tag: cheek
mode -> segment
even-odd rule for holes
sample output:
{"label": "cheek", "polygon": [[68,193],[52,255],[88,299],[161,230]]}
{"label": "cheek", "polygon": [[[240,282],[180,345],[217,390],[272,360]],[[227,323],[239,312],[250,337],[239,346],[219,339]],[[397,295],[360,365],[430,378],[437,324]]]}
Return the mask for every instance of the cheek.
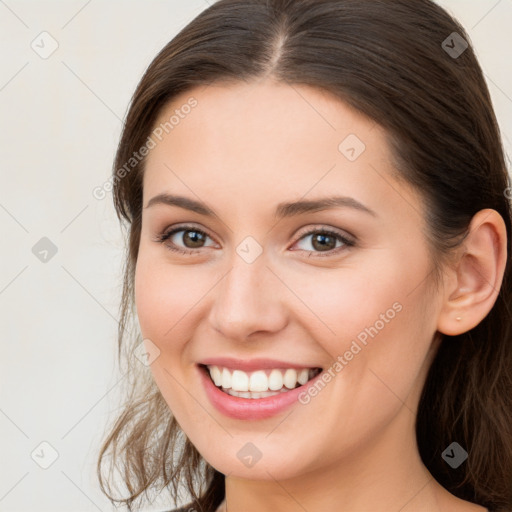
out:
{"label": "cheek", "polygon": [[[134,294],[138,320],[142,337],[150,340],[161,351],[150,367],[154,380],[170,409],[177,420],[189,421],[201,413],[183,385],[185,379],[185,368],[187,353],[187,342],[193,335],[198,313],[197,303],[209,288],[193,275],[193,271],[184,267],[170,266],[153,255],[140,251],[135,273]],[[204,417],[199,418],[204,422]]]}
{"label": "cheek", "polygon": [[[199,309],[201,302],[208,290],[213,286],[215,278],[211,272],[198,272],[198,267],[170,265],[161,259],[143,253],[139,254],[135,275],[135,302],[142,335],[153,340],[158,344],[164,344],[168,342],[181,340],[187,330],[187,326],[192,325]],[[166,349],[175,347],[175,343],[169,343]]]}
{"label": "cheek", "polygon": [[382,315],[385,320],[394,319],[407,293],[407,278],[395,268],[396,262],[391,261],[385,273],[376,270],[374,262],[369,262],[367,266],[358,269],[350,268],[333,269],[329,272],[321,273],[316,269],[293,276],[289,274],[286,281],[294,283],[294,291],[305,306],[300,306],[305,315],[295,316],[308,324],[308,329],[313,330],[318,339],[330,340],[334,343],[354,338],[376,323],[378,327],[382,327]]}
{"label": "cheek", "polygon": [[[308,307],[300,317],[305,328],[314,334],[317,342],[323,345],[332,358],[345,355],[352,369],[350,377],[362,379],[361,373],[373,366],[383,369],[389,379],[401,379],[404,387],[411,383],[419,371],[429,347],[435,329],[432,320],[434,316],[430,294],[426,288],[429,263],[425,253],[421,252],[422,245],[419,240],[408,253],[401,251],[384,251],[370,255],[366,261],[357,261],[358,269],[344,268],[321,274],[317,269],[299,276],[288,275],[287,280],[296,283],[295,291]],[[407,370],[400,376],[393,374],[393,366],[407,366]],[[404,266],[404,261],[411,262]]]}
{"label": "cheek", "polygon": [[[325,398],[312,397],[309,406],[308,428],[314,432],[325,430],[335,432],[340,428],[346,435],[346,443],[339,443],[341,452],[353,441],[365,437],[370,438],[400,410],[402,404],[421,381],[422,369],[431,342],[433,310],[429,307],[429,295],[423,282],[427,260],[416,259],[414,264],[404,270],[401,259],[392,254],[386,258],[382,255],[378,272],[374,265],[368,265],[365,272],[356,272],[349,269],[327,274],[323,277],[303,276],[293,281],[300,284],[295,290],[308,306],[307,314],[300,317],[303,326],[337,363],[331,364],[332,374],[336,376],[326,386],[333,405],[327,409],[323,406]],[[297,429],[301,429],[301,417],[289,420]],[[368,411],[372,411],[372,421],[368,417]]]}

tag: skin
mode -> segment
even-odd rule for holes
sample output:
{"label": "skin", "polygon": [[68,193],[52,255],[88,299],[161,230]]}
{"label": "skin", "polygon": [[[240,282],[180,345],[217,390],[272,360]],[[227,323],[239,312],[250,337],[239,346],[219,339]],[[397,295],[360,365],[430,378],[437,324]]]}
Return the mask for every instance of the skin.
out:
{"label": "skin", "polygon": [[[393,167],[383,128],[323,91],[304,86],[288,86],[266,79],[258,82],[213,85],[184,92],[162,110],[155,127],[193,96],[199,103],[148,155],[143,183],[143,206],[155,195],[165,192],[203,201],[219,216],[212,218],[174,206],[158,204],[143,209],[141,238],[135,280],[135,299],[142,335],[161,351],[151,366],[152,375],[182,429],[208,463],[226,475],[226,499],[229,512],[348,511],[414,512],[433,511],[485,511],[482,507],[457,499],[433,479],[420,459],[413,428],[421,390],[441,333],[463,333],[480,322],[495,304],[506,261],[506,231],[502,218],[493,210],[483,210],[474,217],[469,235],[437,289],[433,286],[421,194],[393,177]],[[327,368],[350,348],[352,341],[397,302],[402,308],[307,405],[298,404],[266,420],[246,421],[225,417],[210,404],[194,365],[204,358],[223,355],[247,359],[265,357]],[[355,198],[375,212],[375,216],[353,208],[338,207],[278,220],[273,215],[278,202],[321,198],[335,193]],[[314,244],[307,230],[325,227],[356,239],[354,247],[332,242],[330,255]],[[163,244],[154,240],[159,234],[180,223],[190,223],[208,235],[202,246],[191,243],[182,230]],[[355,161],[349,161],[337,148],[348,134],[356,134],[367,148]],[[235,250],[248,235],[255,239],[264,252],[250,265]],[[236,453],[249,441],[263,454],[250,469],[239,460]],[[181,255],[165,248],[173,243],[196,253]]]}

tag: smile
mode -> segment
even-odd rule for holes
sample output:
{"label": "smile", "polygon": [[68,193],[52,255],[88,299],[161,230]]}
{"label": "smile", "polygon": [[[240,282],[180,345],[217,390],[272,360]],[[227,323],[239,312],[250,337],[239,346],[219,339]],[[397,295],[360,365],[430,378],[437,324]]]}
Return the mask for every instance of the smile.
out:
{"label": "smile", "polygon": [[219,364],[198,364],[196,367],[206,395],[211,404],[223,415],[239,420],[262,420],[276,415],[283,412],[291,406],[300,403],[298,399],[301,393],[307,392],[308,388],[315,385],[322,373],[322,368],[277,368],[253,369],[249,371],[228,368]]}
{"label": "smile", "polygon": [[305,384],[321,372],[321,368],[306,368],[296,369],[292,368],[282,369],[277,368],[257,370],[252,372],[248,372],[237,369],[233,370],[226,367],[222,367],[214,365],[210,365],[206,367],[214,384],[224,392],[232,396],[253,399],[257,399],[264,398],[288,391]]}

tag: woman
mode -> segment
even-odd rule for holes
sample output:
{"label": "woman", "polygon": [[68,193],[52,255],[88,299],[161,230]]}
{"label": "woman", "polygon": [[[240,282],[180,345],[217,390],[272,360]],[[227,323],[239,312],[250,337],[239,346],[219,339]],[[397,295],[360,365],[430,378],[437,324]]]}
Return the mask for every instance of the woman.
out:
{"label": "woman", "polygon": [[[441,8],[429,0],[220,0],[191,21],[154,59],[135,91],[116,157],[113,178],[115,205],[120,219],[128,222],[129,238],[119,336],[120,349],[124,348],[133,387],[125,408],[103,445],[97,466],[103,490],[114,500],[130,506],[151,489],[169,489],[176,504],[181,481],[191,494],[183,510],[244,512],[261,511],[503,511],[512,509],[512,358],[510,300],[510,188],[499,131],[486,85],[465,30]],[[126,497],[116,498],[99,470],[109,451],[127,486]],[[133,303],[138,323],[131,338],[127,333]]]}

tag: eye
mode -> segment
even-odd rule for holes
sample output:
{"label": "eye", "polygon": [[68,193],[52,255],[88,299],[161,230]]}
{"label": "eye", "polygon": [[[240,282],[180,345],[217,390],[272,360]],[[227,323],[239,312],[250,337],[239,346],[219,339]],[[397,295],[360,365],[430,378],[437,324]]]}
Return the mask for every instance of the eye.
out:
{"label": "eye", "polygon": [[[197,253],[197,249],[204,247],[204,243],[207,238],[210,238],[204,231],[200,230],[193,226],[181,226],[162,233],[157,236],[156,241],[161,243],[169,250],[182,254],[190,254]],[[186,246],[182,248],[175,243],[179,240]],[[183,233],[181,236],[174,236],[179,233]],[[165,243],[169,241],[172,243]]]}
{"label": "eye", "polygon": [[[211,239],[205,232],[193,226],[188,225],[186,226],[180,226],[168,231],[165,231],[157,236],[156,241],[163,244],[166,248],[176,253],[190,255],[199,252],[196,250],[207,246],[205,244],[206,239]],[[298,250],[309,252],[321,257],[330,256],[355,245],[355,240],[333,230],[324,227],[311,230],[303,234],[295,245],[311,236],[312,237],[309,245],[314,249],[302,248]],[[180,247],[176,242],[181,241],[185,246],[184,248]],[[181,233],[183,233],[179,236],[175,236]],[[336,246],[339,241],[340,245]]]}
{"label": "eye", "polygon": [[[355,245],[355,240],[331,229],[323,228],[318,228],[307,232],[300,237],[299,242],[308,238],[311,237],[311,241],[305,244],[313,248],[313,249],[304,248],[300,249],[320,257],[331,256],[338,253],[342,250]],[[337,242],[341,242],[341,245],[336,246]],[[320,253],[327,253],[325,254],[318,254]]]}

